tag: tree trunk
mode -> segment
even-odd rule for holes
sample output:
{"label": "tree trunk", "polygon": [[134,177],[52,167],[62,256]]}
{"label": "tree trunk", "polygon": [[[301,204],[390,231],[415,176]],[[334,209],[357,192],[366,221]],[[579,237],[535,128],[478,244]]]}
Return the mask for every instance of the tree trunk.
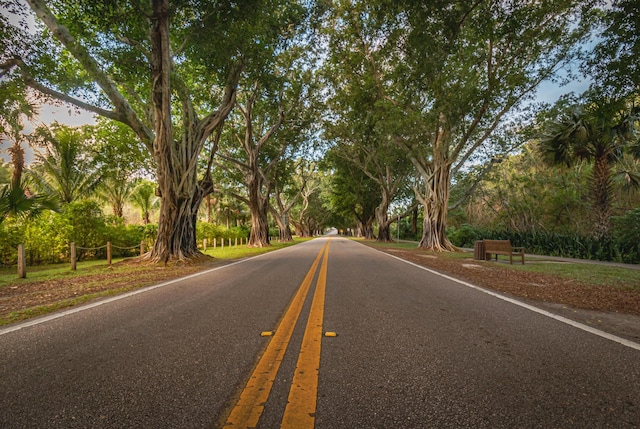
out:
{"label": "tree trunk", "polygon": [[426,184],[426,189],[424,201],[424,217],[422,237],[418,247],[430,250],[439,251],[455,251],[456,249],[446,237],[447,216],[450,184],[450,165],[445,163],[437,166],[430,179]]}
{"label": "tree trunk", "polygon": [[611,206],[612,185],[611,176],[611,167],[605,155],[595,161],[592,173],[592,178],[590,186],[591,200],[593,208],[594,235],[597,239],[608,237],[610,230]]}
{"label": "tree trunk", "polygon": [[258,172],[254,172],[247,181],[248,195],[248,203],[251,216],[251,230],[248,245],[251,247],[263,247],[270,246],[269,228],[268,219],[268,211],[269,197],[262,194],[261,189],[263,186]]}
{"label": "tree trunk", "polygon": [[20,141],[16,140],[12,146],[7,150],[10,154],[12,163],[14,168],[12,175],[11,184],[12,189],[18,189],[21,185],[21,180],[24,167],[24,150],[21,146]]}
{"label": "tree trunk", "polygon": [[418,229],[418,206],[416,205],[412,212],[411,221],[411,232],[413,233],[414,237],[417,235]]}
{"label": "tree trunk", "polygon": [[293,241],[293,238],[291,229],[289,224],[287,223],[284,228],[279,230],[279,240],[282,242],[289,242]]}
{"label": "tree trunk", "polygon": [[211,194],[207,194],[205,198],[206,204],[206,222],[209,223],[213,223],[213,214],[214,198],[211,197]]}
{"label": "tree trunk", "polygon": [[375,210],[376,221],[378,225],[378,233],[377,242],[388,242],[392,241],[390,231],[390,224],[388,216],[388,210],[390,203],[391,198],[388,192],[387,193],[383,187],[381,202]]}
{"label": "tree trunk", "polygon": [[152,98],[155,120],[154,126],[155,138],[153,144],[155,161],[157,162],[158,186],[161,202],[157,239],[149,257],[152,261],[160,261],[166,263],[170,260],[183,260],[198,255],[195,231],[195,222],[198,207],[193,208],[197,179],[194,168],[188,173],[183,165],[189,165],[191,158],[199,154],[181,152],[179,142],[173,141],[173,131],[171,105],[171,87],[170,83],[171,65],[171,54],[169,36],[169,0],[153,0],[152,45],[151,73],[152,77]]}
{"label": "tree trunk", "polygon": [[362,223],[362,233],[365,239],[368,240],[374,240],[376,239],[373,226],[373,217],[369,217],[366,221]]}
{"label": "tree trunk", "polygon": [[251,228],[248,246],[253,247],[263,247],[270,246],[269,228],[266,210],[250,205],[251,219]]}
{"label": "tree trunk", "polygon": [[274,214],[279,231],[279,242],[289,242],[293,241],[291,229],[288,220],[288,214],[286,213],[281,215],[276,213],[275,215],[272,210],[272,214]]}
{"label": "tree trunk", "polygon": [[123,218],[123,206],[121,202],[117,202],[112,204],[112,211],[114,215],[115,216],[119,218]]}
{"label": "tree trunk", "polygon": [[377,242],[389,242],[393,241],[391,237],[390,228],[390,224],[388,223],[380,224],[379,222]]}
{"label": "tree trunk", "polygon": [[162,204],[161,204],[157,238],[150,256],[152,260],[166,262],[170,260],[182,260],[197,256],[199,253],[196,243],[195,226],[195,220],[197,216],[197,207],[195,214],[192,209],[193,196],[190,198],[179,198],[173,193],[167,196],[163,196]]}

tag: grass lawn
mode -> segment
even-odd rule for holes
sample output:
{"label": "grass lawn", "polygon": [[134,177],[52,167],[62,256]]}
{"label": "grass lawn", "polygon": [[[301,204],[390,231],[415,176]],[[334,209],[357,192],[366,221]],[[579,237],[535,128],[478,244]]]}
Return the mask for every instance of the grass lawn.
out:
{"label": "grass lawn", "polygon": [[[550,258],[540,257],[525,259],[525,265],[516,262],[512,265],[500,263],[500,266],[515,270],[543,273],[577,281],[581,283],[602,286],[611,286],[640,291],[640,270],[607,265],[565,262],[559,262]],[[372,241],[365,244],[379,248],[413,250],[419,252],[426,252],[417,249],[416,243],[408,242],[379,243]],[[473,252],[458,252],[442,253],[428,252],[439,257],[454,260],[473,260]],[[500,261],[504,262],[505,258],[501,256]]]}

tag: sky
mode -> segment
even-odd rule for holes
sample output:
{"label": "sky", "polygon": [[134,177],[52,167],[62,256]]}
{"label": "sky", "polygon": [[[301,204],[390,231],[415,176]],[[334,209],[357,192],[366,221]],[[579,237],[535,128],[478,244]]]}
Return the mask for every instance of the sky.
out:
{"label": "sky", "polygon": [[[95,124],[95,120],[94,115],[86,111],[68,107],[64,105],[60,106],[42,105],[40,108],[39,114],[34,122],[37,124],[42,123],[48,125],[56,121],[61,124],[72,126],[76,126],[88,124]],[[13,143],[2,139],[0,142],[0,158],[7,164],[10,160],[10,156],[6,151]],[[23,146],[25,150],[25,160],[28,165],[33,161],[33,149]],[[32,124],[28,124],[25,130],[27,134],[34,128]]]}

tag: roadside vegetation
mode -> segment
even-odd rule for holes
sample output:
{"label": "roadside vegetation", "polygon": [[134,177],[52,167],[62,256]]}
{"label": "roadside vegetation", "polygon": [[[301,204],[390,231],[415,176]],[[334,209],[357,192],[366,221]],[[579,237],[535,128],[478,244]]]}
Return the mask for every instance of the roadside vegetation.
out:
{"label": "roadside vegetation", "polygon": [[77,270],[72,271],[68,264],[53,264],[41,265],[29,270],[26,278],[20,280],[16,276],[15,267],[0,269],[0,326],[43,315],[106,297],[112,296],[194,273],[217,266],[221,266],[231,261],[254,256],[291,246],[307,239],[296,239],[289,242],[274,242],[272,246],[260,248],[243,246],[208,248],[204,253],[205,257],[191,263],[173,263],[166,266],[153,263],[139,263],[137,258],[114,259],[110,267],[105,260],[93,260],[83,261],[77,264]]}
{"label": "roadside vegetation", "polygon": [[[525,265],[518,263],[508,264],[508,257],[505,264],[505,257],[499,257],[499,262],[489,261],[476,261],[473,257],[473,252],[453,252],[440,254],[433,252],[421,252],[428,255],[436,256],[446,260],[468,263],[479,263],[488,269],[495,265],[503,269],[532,272],[552,275],[560,279],[579,282],[585,284],[600,286],[624,288],[640,292],[640,270],[615,266],[595,264],[587,264],[580,262],[562,262],[541,256],[527,258]],[[379,249],[402,249],[410,251],[418,251],[414,243],[382,243],[372,242],[366,244]]]}

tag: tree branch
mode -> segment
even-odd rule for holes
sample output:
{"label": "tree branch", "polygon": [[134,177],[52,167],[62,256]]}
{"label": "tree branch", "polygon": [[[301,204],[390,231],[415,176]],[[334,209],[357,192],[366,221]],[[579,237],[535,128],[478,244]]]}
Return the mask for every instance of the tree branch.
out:
{"label": "tree branch", "polygon": [[119,121],[129,125],[148,148],[152,143],[154,139],[154,135],[152,131],[141,122],[137,115],[128,102],[119,91],[116,84],[112,80],[105,72],[101,70],[99,63],[94,59],[86,48],[73,37],[67,28],[60,24],[47,6],[44,0],[26,0],[30,7],[43,22],[51,32],[54,37],[64,45],[66,49],[70,52],[88,74],[99,86],[113,104],[118,115]]}

